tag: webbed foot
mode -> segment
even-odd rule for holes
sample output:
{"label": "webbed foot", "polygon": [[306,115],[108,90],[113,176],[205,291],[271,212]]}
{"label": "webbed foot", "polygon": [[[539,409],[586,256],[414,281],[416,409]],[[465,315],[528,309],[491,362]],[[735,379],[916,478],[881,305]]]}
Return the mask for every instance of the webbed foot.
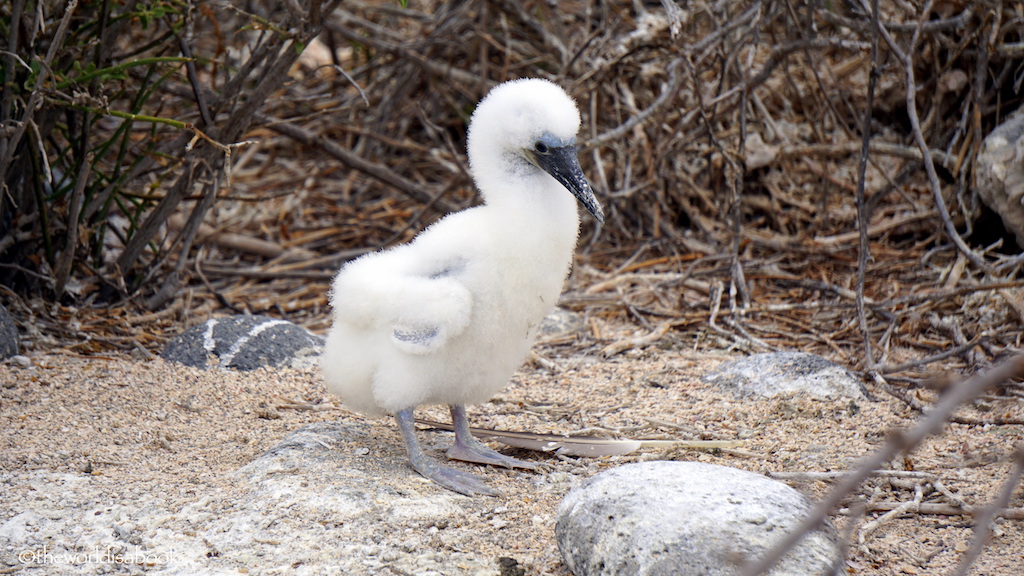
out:
{"label": "webbed foot", "polygon": [[508,468],[518,468],[534,470],[538,467],[536,463],[529,462],[510,457],[500,453],[484,445],[473,436],[469,429],[468,419],[464,407],[460,405],[451,405],[450,409],[455,433],[455,443],[446,453],[447,458]]}
{"label": "webbed foot", "polygon": [[425,454],[416,439],[416,433],[412,409],[397,412],[396,417],[412,466],[418,473],[445,488],[469,496],[478,495],[497,496],[501,493],[487,486],[482,479],[475,475],[443,465]]}

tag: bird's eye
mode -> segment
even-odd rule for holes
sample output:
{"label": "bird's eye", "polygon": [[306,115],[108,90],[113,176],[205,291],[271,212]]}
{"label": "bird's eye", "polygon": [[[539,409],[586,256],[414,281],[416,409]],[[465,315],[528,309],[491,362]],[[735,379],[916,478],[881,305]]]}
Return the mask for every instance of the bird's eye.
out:
{"label": "bird's eye", "polygon": [[541,141],[537,141],[534,146],[534,150],[539,154],[547,154],[549,151],[549,147],[545,143]]}

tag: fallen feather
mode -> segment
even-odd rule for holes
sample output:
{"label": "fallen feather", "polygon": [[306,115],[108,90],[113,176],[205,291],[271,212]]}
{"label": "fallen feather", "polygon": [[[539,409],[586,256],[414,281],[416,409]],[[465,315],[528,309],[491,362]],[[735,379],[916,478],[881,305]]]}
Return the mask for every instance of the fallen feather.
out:
{"label": "fallen feather", "polygon": [[[741,445],[742,441],[724,440],[656,440],[612,439],[593,437],[576,437],[563,435],[489,429],[470,427],[470,431],[477,438],[495,440],[512,447],[571,456],[595,457],[621,455],[629,454],[643,448],[669,448],[706,450],[735,448]],[[453,425],[429,420],[416,419],[416,423],[432,428],[451,431]]]}

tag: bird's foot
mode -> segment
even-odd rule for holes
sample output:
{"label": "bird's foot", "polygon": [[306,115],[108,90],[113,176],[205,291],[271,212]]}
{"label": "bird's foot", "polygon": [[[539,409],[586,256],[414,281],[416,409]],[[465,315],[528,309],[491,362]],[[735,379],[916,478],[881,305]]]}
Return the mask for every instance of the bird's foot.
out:
{"label": "bird's foot", "polygon": [[446,456],[450,459],[509,468],[519,468],[533,470],[537,469],[537,464],[510,457],[500,453],[482,444],[474,439],[469,441],[457,439],[454,445],[447,450]]}
{"label": "bird's foot", "polygon": [[418,473],[445,488],[467,496],[481,495],[490,496],[499,496],[500,492],[488,486],[476,475],[446,466],[424,455],[411,461],[413,467]]}

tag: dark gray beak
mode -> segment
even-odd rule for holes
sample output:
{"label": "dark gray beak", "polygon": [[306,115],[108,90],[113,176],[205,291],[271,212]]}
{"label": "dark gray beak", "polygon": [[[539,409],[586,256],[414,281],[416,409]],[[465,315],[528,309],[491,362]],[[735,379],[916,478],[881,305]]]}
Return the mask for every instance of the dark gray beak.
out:
{"label": "dark gray beak", "polygon": [[553,177],[575,196],[582,205],[600,222],[604,223],[604,214],[590,186],[582,172],[578,159],[576,148],[573,144],[560,147],[545,147],[543,152],[533,149],[528,151],[534,163]]}

